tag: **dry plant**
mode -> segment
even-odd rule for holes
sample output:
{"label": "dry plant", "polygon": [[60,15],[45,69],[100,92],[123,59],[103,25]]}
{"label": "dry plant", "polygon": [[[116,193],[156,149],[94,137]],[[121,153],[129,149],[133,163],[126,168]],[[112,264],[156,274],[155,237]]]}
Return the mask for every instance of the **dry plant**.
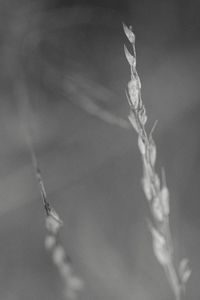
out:
{"label": "dry plant", "polygon": [[138,135],[138,147],[142,157],[143,167],[143,175],[142,182],[143,190],[151,211],[152,221],[148,221],[149,228],[152,235],[153,249],[155,256],[164,269],[168,280],[170,284],[176,300],[180,300],[185,291],[185,285],[191,274],[191,271],[188,266],[188,260],[185,258],[180,261],[178,269],[174,266],[173,246],[169,222],[170,205],[169,204],[169,191],[166,182],[165,174],[163,168],[161,179],[155,169],[156,157],[156,145],[153,139],[153,133],[156,123],[154,125],[149,135],[147,133],[145,126],[147,119],[146,110],[141,97],[141,83],[136,68],[136,60],[135,37],[131,27],[127,27],[124,23],[123,28],[126,36],[132,47],[132,52],[131,54],[125,45],[124,48],[126,58],[130,66],[131,74],[131,80],[129,81],[126,94],[130,108],[129,120]]}
{"label": "dry plant", "polygon": [[28,137],[28,141],[31,154],[32,162],[34,169],[35,175],[38,182],[40,192],[44,208],[46,214],[45,223],[47,232],[45,239],[45,248],[51,253],[52,261],[56,266],[60,275],[63,280],[64,286],[64,296],[69,300],[73,300],[77,299],[77,295],[79,291],[83,288],[83,281],[79,277],[75,276],[73,270],[70,257],[69,257],[60,240],[59,235],[60,230],[63,225],[63,222],[58,214],[51,205],[49,201],[47,200],[47,196],[42,177],[41,173],[34,150],[31,141],[30,137]]}
{"label": "dry plant", "polygon": [[[185,258],[181,260],[178,267],[175,266],[173,245],[169,221],[170,207],[169,190],[167,186],[164,169],[162,169],[160,178],[155,168],[157,154],[156,145],[153,138],[153,132],[156,126],[156,122],[148,135],[145,127],[147,120],[146,110],[141,97],[141,82],[136,69],[136,59],[135,36],[131,28],[123,24],[123,28],[126,36],[132,47],[132,54],[124,45],[124,50],[126,58],[130,66],[131,76],[126,92],[126,96],[130,107],[129,120],[132,126],[138,134],[138,147],[142,157],[143,167],[142,187],[150,209],[151,215],[151,220],[148,220],[148,226],[152,236],[153,250],[156,258],[163,268],[176,300],[181,300],[185,292],[185,286],[191,274],[191,271],[188,265],[188,259]],[[51,253],[52,261],[56,266],[64,282],[66,299],[73,300],[77,298],[77,293],[83,288],[83,282],[79,277],[75,276],[73,270],[70,259],[65,250],[59,238],[59,234],[63,223],[59,216],[51,205],[48,200],[41,173],[32,144],[31,138],[28,137],[29,146],[36,178],[37,179],[44,208],[46,215],[45,221],[47,233],[45,239],[45,248]],[[117,125],[126,129],[128,128],[126,122],[101,109],[91,101],[84,104],[84,109],[91,114],[96,116],[109,123]]]}

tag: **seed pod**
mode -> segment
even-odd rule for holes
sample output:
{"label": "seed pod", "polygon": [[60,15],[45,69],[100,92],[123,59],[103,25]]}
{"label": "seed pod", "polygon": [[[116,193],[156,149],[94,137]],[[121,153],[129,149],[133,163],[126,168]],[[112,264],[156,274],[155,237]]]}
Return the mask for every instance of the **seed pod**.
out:
{"label": "seed pod", "polygon": [[62,246],[59,245],[55,247],[53,251],[53,260],[56,265],[62,265],[64,262],[65,256],[65,252]]}
{"label": "seed pod", "polygon": [[170,259],[169,254],[167,250],[166,243],[164,236],[161,235],[154,227],[150,225],[150,230],[152,235],[153,243],[153,247],[154,253],[157,259],[161,265],[166,265],[168,264]]}
{"label": "seed pod", "polygon": [[69,264],[65,262],[61,265],[60,266],[60,271],[61,275],[65,278],[69,277],[71,273],[71,269]]}
{"label": "seed pod", "polygon": [[141,90],[141,81],[139,76],[136,70],[136,78],[139,90],[140,88]]}
{"label": "seed pod", "polygon": [[126,58],[130,66],[134,68],[136,67],[136,61],[135,57],[131,54],[125,45],[124,46],[124,50]]}
{"label": "seed pod", "polygon": [[137,111],[139,100],[139,92],[137,82],[135,79],[132,79],[128,84],[128,90],[131,103],[135,111],[136,109]]}
{"label": "seed pod", "polygon": [[153,138],[150,138],[149,141],[149,156],[151,164],[154,168],[155,165],[156,159],[156,146],[154,141]]}
{"label": "seed pod", "polygon": [[147,118],[146,111],[144,105],[142,105],[142,106],[138,113],[139,119],[142,125],[144,126],[146,124]]}
{"label": "seed pod", "polygon": [[51,207],[49,212],[49,216],[50,216],[61,225],[63,225],[63,222],[60,218],[56,211]]}
{"label": "seed pod", "polygon": [[186,283],[191,275],[191,271],[192,270],[188,269],[183,273],[182,278],[181,278],[183,283]]}
{"label": "seed pod", "polygon": [[154,183],[157,190],[161,189],[160,188],[160,180],[157,174],[155,174],[154,177]]}
{"label": "seed pod", "polygon": [[47,230],[53,234],[57,234],[58,230],[60,229],[61,225],[56,219],[52,218],[52,216],[48,215],[50,216],[46,217],[46,226]]}
{"label": "seed pod", "polygon": [[138,134],[139,131],[138,124],[134,113],[131,111],[128,117],[129,120],[133,127],[136,131]]}
{"label": "seed pod", "polygon": [[159,197],[155,197],[153,200],[152,207],[152,211],[154,216],[156,220],[162,222],[164,218],[162,205],[161,204]]}
{"label": "seed pod", "polygon": [[70,276],[66,278],[66,288],[65,292],[66,296],[67,299],[76,300],[77,298],[77,292],[83,289],[84,285],[83,281],[79,278],[72,275],[70,275]]}
{"label": "seed pod", "polygon": [[123,22],[123,27],[125,34],[130,42],[130,43],[134,44],[135,42],[135,35],[129,26],[129,28],[128,28]]}
{"label": "seed pod", "polygon": [[153,171],[150,164],[149,165],[149,161],[146,159],[143,160],[144,166],[144,170],[145,176],[149,177],[147,178],[152,178],[154,176]]}
{"label": "seed pod", "polygon": [[45,247],[47,250],[51,250],[54,246],[56,242],[55,237],[52,235],[47,235],[45,239]]}
{"label": "seed pod", "polygon": [[169,191],[167,187],[165,186],[163,186],[160,192],[160,199],[162,204],[163,210],[163,211],[166,216],[169,215],[170,210],[169,205]]}
{"label": "seed pod", "polygon": [[138,146],[140,151],[143,156],[145,155],[146,149],[145,143],[139,134],[138,139]]}
{"label": "seed pod", "polygon": [[179,275],[181,279],[182,283],[184,283],[185,284],[188,280],[191,274],[191,271],[189,267],[188,266],[188,259],[184,258],[180,263],[179,268]]}
{"label": "seed pod", "polygon": [[151,200],[153,195],[152,194],[151,183],[148,177],[146,175],[142,180],[143,190],[148,201],[149,201]]}

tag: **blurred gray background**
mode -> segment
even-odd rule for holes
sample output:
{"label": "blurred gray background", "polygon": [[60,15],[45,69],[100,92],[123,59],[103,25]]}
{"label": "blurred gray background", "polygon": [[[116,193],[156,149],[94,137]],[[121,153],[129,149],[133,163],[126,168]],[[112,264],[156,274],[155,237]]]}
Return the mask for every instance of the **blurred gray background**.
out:
{"label": "blurred gray background", "polygon": [[136,34],[137,64],[142,83],[142,95],[148,114],[148,131],[157,119],[158,123],[154,136],[158,147],[157,169],[164,165],[171,196],[171,211],[170,220],[176,256],[174,261],[177,265],[182,257],[189,257],[192,275],[188,283],[185,299],[200,299],[200,221],[199,188],[200,172],[200,144],[199,140],[200,122],[200,39],[200,1],[160,0],[155,1],[141,0],[106,1],[0,0],[0,242],[0,300],[64,299],[62,291],[63,287],[58,273],[44,247],[44,213],[25,137],[25,128],[32,132],[34,146],[43,175],[49,199],[65,223],[61,233],[62,240],[73,262],[74,272],[84,280],[85,286],[78,299],[113,300],[164,300],[173,299],[173,295],[167,282],[163,271],[154,256],[146,220],[149,213],[141,187],[142,166],[137,147],[137,138],[134,130],[126,128],[127,122],[128,106],[125,96],[125,88],[130,76],[128,65],[124,57],[123,44],[127,43],[122,28],[122,21],[131,26]]}

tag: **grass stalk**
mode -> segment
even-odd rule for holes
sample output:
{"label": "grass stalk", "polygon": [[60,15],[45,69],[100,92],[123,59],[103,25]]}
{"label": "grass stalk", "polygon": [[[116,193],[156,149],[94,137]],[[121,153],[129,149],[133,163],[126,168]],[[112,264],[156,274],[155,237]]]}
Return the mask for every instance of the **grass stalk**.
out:
{"label": "grass stalk", "polygon": [[176,300],[181,300],[182,296],[185,291],[185,285],[190,276],[191,272],[188,266],[188,259],[182,259],[177,270],[174,263],[173,246],[169,223],[170,204],[169,203],[169,190],[166,183],[165,174],[163,170],[161,180],[155,168],[157,153],[156,145],[153,138],[153,133],[156,123],[154,125],[149,135],[148,135],[145,127],[147,120],[146,110],[141,97],[141,84],[139,76],[136,69],[136,60],[135,37],[131,27],[127,27],[124,23],[123,25],[124,32],[132,47],[132,52],[129,51],[125,45],[124,48],[125,55],[130,67],[131,77],[126,92],[126,96],[130,107],[129,120],[138,135],[138,147],[142,157],[143,167],[143,175],[142,182],[143,190],[149,206],[152,219],[147,222],[152,236],[153,250],[158,261],[163,267]]}
{"label": "grass stalk", "polygon": [[48,200],[47,195],[42,177],[41,170],[40,170],[35,152],[33,148],[30,136],[27,136],[27,138],[31,155],[32,163],[34,168],[34,172],[38,183],[41,196],[45,212],[45,223],[46,227],[45,246],[46,250],[50,252],[52,260],[55,266],[56,266],[64,284],[64,295],[66,299],[71,300],[76,300],[77,298],[78,292],[82,289],[83,285],[83,281],[79,277],[75,276],[73,270],[71,260],[63,246],[59,237],[60,231],[63,225],[63,222],[58,214],[52,206]]}

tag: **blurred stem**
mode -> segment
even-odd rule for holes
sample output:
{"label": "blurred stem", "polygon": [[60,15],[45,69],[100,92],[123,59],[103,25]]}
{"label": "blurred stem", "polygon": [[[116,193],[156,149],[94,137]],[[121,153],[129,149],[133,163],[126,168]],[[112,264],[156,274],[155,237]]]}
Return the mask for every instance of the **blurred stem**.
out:
{"label": "blurred stem", "polygon": [[170,261],[165,267],[165,272],[171,286],[173,293],[174,291],[175,299],[177,300],[181,300],[181,288],[177,274],[174,267],[173,263]]}

